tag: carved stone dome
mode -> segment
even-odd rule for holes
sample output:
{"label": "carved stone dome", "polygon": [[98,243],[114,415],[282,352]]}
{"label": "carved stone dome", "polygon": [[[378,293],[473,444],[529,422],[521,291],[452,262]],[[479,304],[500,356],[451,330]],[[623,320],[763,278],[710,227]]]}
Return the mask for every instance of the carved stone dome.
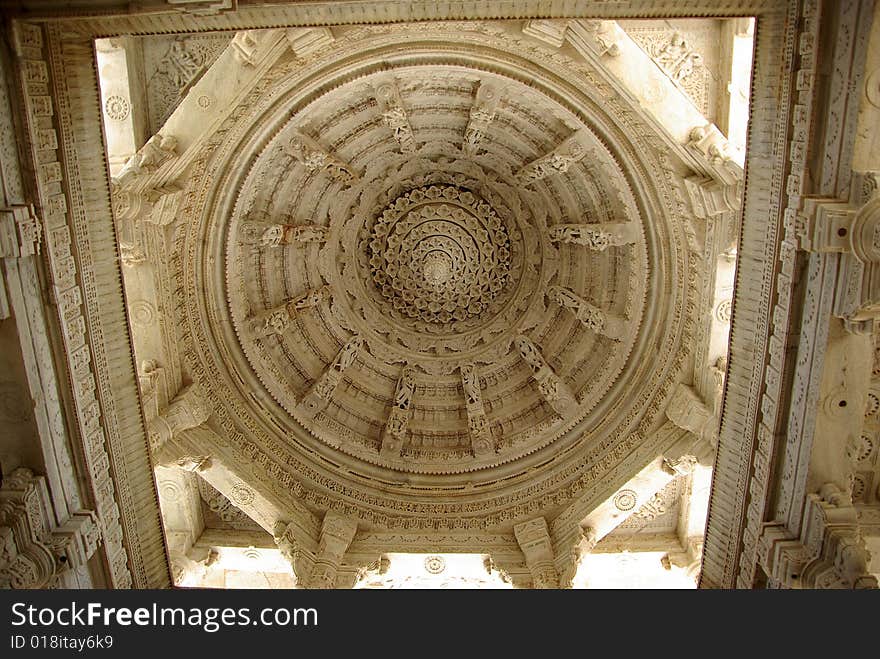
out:
{"label": "carved stone dome", "polygon": [[637,449],[684,357],[676,349],[652,355],[652,345],[676,345],[683,331],[686,275],[681,225],[660,207],[675,203],[659,166],[656,153],[633,144],[619,124],[635,115],[611,116],[600,101],[554,71],[554,63],[469,25],[468,30],[421,29],[403,57],[379,29],[351,33],[347,60],[334,52],[305,66],[278,67],[205,149],[203,188],[188,192],[193,220],[183,234],[180,267],[193,282],[188,324],[189,362],[237,450],[315,506],[332,505],[322,492],[353,492],[342,509],[375,524],[395,526],[398,515],[470,518],[477,525],[515,518],[510,488],[538,488],[522,498],[541,506],[540,491],[560,502],[593,482],[588,469],[604,456],[622,459]]}

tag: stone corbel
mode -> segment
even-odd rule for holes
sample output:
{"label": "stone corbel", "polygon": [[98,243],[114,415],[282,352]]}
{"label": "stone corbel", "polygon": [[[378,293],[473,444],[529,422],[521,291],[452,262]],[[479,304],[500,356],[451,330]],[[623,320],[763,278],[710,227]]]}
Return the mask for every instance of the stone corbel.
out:
{"label": "stone corbel", "polygon": [[240,226],[239,235],[242,243],[258,245],[262,247],[274,247],[286,245],[315,243],[321,244],[326,241],[328,231],[327,227],[316,225],[297,225],[275,224],[256,222],[245,222]]}
{"label": "stone corbel", "polygon": [[468,419],[468,423],[472,449],[475,457],[479,457],[493,453],[495,446],[487,420],[481,397],[480,380],[474,364],[465,364],[460,367],[460,372]]}
{"label": "stone corbel", "polygon": [[686,148],[704,167],[711,178],[726,186],[736,186],[742,181],[743,175],[742,169],[732,158],[731,148],[728,141],[714,124],[706,123],[706,124],[694,127],[690,132]]}
{"label": "stone corbel", "polygon": [[739,211],[742,188],[739,181],[733,184],[726,184],[714,179],[698,176],[692,176],[684,180],[686,190],[695,216],[701,219],[709,219],[730,212]]}
{"label": "stone corbel", "polygon": [[416,149],[416,141],[394,77],[389,75],[375,82],[373,86],[373,93],[378,105],[382,121],[391,130],[403,153],[413,153]]}
{"label": "stone corbel", "polygon": [[526,564],[532,576],[531,587],[537,589],[554,589],[560,587],[560,580],[555,565],[552,544],[547,523],[544,517],[539,517],[535,519],[520,523],[514,526],[514,535],[525,558]]}
{"label": "stone corbel", "polygon": [[21,258],[41,253],[42,226],[35,213],[32,205],[16,205],[0,210],[0,258]]}
{"label": "stone corbel", "polygon": [[[356,534],[357,528],[356,521],[343,517],[332,511],[328,511],[324,516],[317,549],[312,567],[307,581],[301,584],[305,588],[324,589],[330,589],[353,585],[354,579],[341,578],[341,570],[344,556]],[[356,580],[356,571],[353,576]],[[344,583],[351,580],[353,583]]]}
{"label": "stone corbel", "polygon": [[408,423],[411,415],[411,405],[414,392],[413,369],[407,366],[403,369],[395,390],[394,398],[388,418],[382,434],[380,451],[382,455],[399,457],[406,440]]}
{"label": "stone corbel", "polygon": [[152,419],[148,421],[148,433],[152,454],[161,462],[159,453],[164,453],[163,448],[182,432],[201,425],[207,421],[211,413],[211,408],[196,384],[191,384],[180,391],[176,397],[171,401],[167,408]]}
{"label": "stone corbel", "polygon": [[551,243],[563,243],[583,246],[595,251],[604,251],[609,247],[616,247],[635,243],[639,238],[640,234],[638,225],[632,222],[624,222],[620,223],[574,224],[560,224],[550,227],[548,234]]}
{"label": "stone corbel", "polygon": [[101,541],[101,532],[96,515],[90,511],[77,511],[61,526],[54,526],[50,499],[45,479],[24,468],[19,468],[5,478],[0,493],[0,588],[43,588],[53,585],[65,571],[83,566],[94,554]]}
{"label": "stone corbel", "polygon": [[587,155],[587,150],[581,140],[583,139],[579,132],[575,132],[551,152],[529,163],[520,169],[514,177],[518,184],[525,186],[551,175],[567,172],[571,165],[583,159]]}
{"label": "stone corbel", "polygon": [[573,580],[576,575],[581,559],[584,555],[590,553],[596,545],[598,539],[595,530],[588,526],[583,527],[579,525],[571,523],[560,525],[557,519],[551,526],[551,537],[553,541],[554,559],[554,565],[559,577],[559,584],[561,588],[571,588]]}
{"label": "stone corbel", "polygon": [[298,404],[297,410],[307,418],[312,419],[328,405],[336,388],[341,381],[344,371],[356,361],[359,350],[363,347],[364,339],[356,334],[342,347],[334,360],[321,375]]}
{"label": "stone corbel", "polygon": [[561,379],[546,363],[538,348],[525,335],[519,335],[514,342],[521,356],[531,369],[540,393],[547,403],[561,416],[565,416],[572,411],[577,404],[576,398],[569,388]]}
{"label": "stone corbel", "polygon": [[250,318],[249,323],[251,334],[256,338],[260,338],[274,335],[280,335],[287,331],[294,317],[301,311],[305,309],[316,307],[326,300],[330,299],[332,293],[328,285],[320,288],[308,291],[299,297],[275,308],[257,314]]}
{"label": "stone corbel", "polygon": [[698,438],[706,441],[714,448],[717,442],[717,438],[719,419],[705,404],[692,387],[679,383],[674,390],[667,405],[666,412],[667,418],[677,426],[692,433]]}
{"label": "stone corbel", "polygon": [[800,248],[810,252],[840,254],[838,282],[832,309],[833,313],[847,322],[850,329],[857,329],[861,323],[880,317],[880,194],[876,194],[860,206],[836,199],[806,198],[801,212],[796,217],[796,230]]}
{"label": "stone corbel", "polygon": [[321,51],[333,43],[335,39],[329,28],[291,28],[286,31],[285,36],[296,58],[304,58],[314,53]]}
{"label": "stone corbel", "polygon": [[522,30],[523,34],[532,37],[545,43],[555,48],[560,48],[563,44],[565,40],[568,26],[570,21],[564,20],[528,20]]}
{"label": "stone corbel", "polygon": [[494,121],[498,107],[501,101],[501,93],[497,86],[485,81],[480,81],[470,112],[468,124],[466,128],[462,149],[469,155],[474,155],[478,152],[480,144],[484,138],[490,125]]}
{"label": "stone corbel", "polygon": [[608,56],[615,57],[620,55],[619,37],[617,33],[620,28],[614,20],[576,20],[570,22],[568,26],[567,39],[576,50],[584,56],[588,54],[598,57]]}
{"label": "stone corbel", "polygon": [[849,496],[836,485],[829,483],[822,487],[819,494],[811,494],[807,497],[800,537],[792,537],[781,524],[775,523],[765,525],[758,543],[760,561],[772,585],[781,588],[831,589],[878,588],[877,579],[867,571],[868,554],[860,531],[857,512]]}
{"label": "stone corbel", "polygon": [[258,52],[259,46],[258,31],[249,30],[237,32],[230,43],[230,47],[236,60],[244,65],[253,67],[256,66],[259,60]]}
{"label": "stone corbel", "polygon": [[626,334],[626,322],[624,318],[607,313],[584,300],[568,289],[560,286],[551,286],[547,292],[548,297],[562,307],[567,309],[573,313],[579,322],[592,331],[615,340],[621,340]]}
{"label": "stone corbel", "polygon": [[696,581],[698,577],[702,563],[703,549],[704,543],[702,537],[695,536],[687,539],[685,545],[680,551],[668,552],[665,557],[668,565],[682,568],[688,576]]}
{"label": "stone corbel", "polygon": [[288,144],[289,153],[301,163],[309,171],[326,173],[330,178],[344,185],[350,185],[360,178],[349,165],[327,151],[315,140],[304,134],[298,132],[293,135]]}

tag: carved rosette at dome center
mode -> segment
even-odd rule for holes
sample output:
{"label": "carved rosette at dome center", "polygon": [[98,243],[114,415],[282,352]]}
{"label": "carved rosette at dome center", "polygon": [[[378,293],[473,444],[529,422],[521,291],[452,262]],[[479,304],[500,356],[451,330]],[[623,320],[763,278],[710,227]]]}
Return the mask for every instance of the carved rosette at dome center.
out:
{"label": "carved rosette at dome center", "polygon": [[451,331],[455,331],[455,323],[497,311],[508,283],[511,257],[509,231],[490,205],[472,192],[452,186],[433,185],[410,191],[399,197],[377,218],[366,245],[372,280],[377,290],[389,304],[388,313],[398,320],[415,319],[438,324]]}

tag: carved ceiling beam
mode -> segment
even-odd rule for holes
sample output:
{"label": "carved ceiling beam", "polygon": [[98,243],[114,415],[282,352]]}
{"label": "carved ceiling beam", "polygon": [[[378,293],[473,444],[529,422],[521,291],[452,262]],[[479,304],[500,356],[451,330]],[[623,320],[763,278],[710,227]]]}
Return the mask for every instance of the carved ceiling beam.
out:
{"label": "carved ceiling beam", "polygon": [[407,366],[403,370],[396,386],[393,403],[382,435],[380,452],[382,455],[399,456],[406,441],[408,423],[411,416],[411,407],[414,390],[413,369]]}
{"label": "carved ceiling beam", "polygon": [[571,165],[581,160],[587,154],[587,150],[581,141],[580,133],[576,132],[551,152],[529,163],[516,172],[514,177],[518,184],[525,186],[542,179],[548,176],[567,172]]}
{"label": "carved ceiling beam", "polygon": [[471,446],[475,457],[480,457],[494,452],[495,447],[485,413],[481,397],[480,379],[475,366],[471,364],[464,364],[460,368],[462,387],[465,400],[469,432],[471,440]]}
{"label": "carved ceiling beam", "polygon": [[555,568],[552,544],[547,523],[543,516],[538,518],[520,523],[514,526],[514,535],[525,558],[526,564],[532,576],[532,588],[541,589],[560,588],[559,576]]}
{"label": "carved ceiling beam", "polygon": [[574,395],[567,386],[546,363],[538,348],[525,335],[519,335],[514,341],[523,359],[529,366],[538,385],[539,392],[548,404],[561,416],[566,416],[577,404]]}
{"label": "carved ceiling beam", "polygon": [[548,290],[548,296],[562,307],[570,310],[583,325],[594,332],[612,339],[619,340],[624,336],[626,329],[626,322],[624,318],[610,314],[596,307],[579,297],[569,289],[559,286],[551,286]]}
{"label": "carved ceiling beam", "polygon": [[484,139],[489,127],[494,120],[501,100],[500,89],[494,84],[482,80],[478,86],[475,97],[469,115],[469,121],[466,128],[462,148],[465,153],[472,156],[478,152],[480,143]]}
{"label": "carved ceiling beam", "polygon": [[239,233],[243,244],[252,244],[264,247],[273,247],[286,245],[316,243],[321,244],[325,242],[328,234],[328,228],[320,225],[299,225],[275,224],[256,222],[244,222],[240,227]]}
{"label": "carved ceiling beam", "polygon": [[95,552],[102,540],[102,527],[96,514],[91,511],[80,510],[70,515],[64,524],[57,525],[45,477],[34,475],[30,469],[18,468],[4,478],[0,493],[0,588],[31,589],[52,586],[75,587],[62,581],[69,572],[86,564]]}
{"label": "carved ceiling beam", "polygon": [[360,178],[348,164],[329,152],[314,139],[301,133],[297,133],[288,143],[289,152],[308,170],[312,172],[321,172],[326,174],[332,179],[344,185],[350,185]]}
{"label": "carved ceiling beam", "polygon": [[610,246],[621,246],[637,242],[640,236],[638,225],[632,221],[622,223],[572,224],[560,224],[552,226],[548,233],[550,241],[554,243],[562,243],[583,246],[595,251],[604,251]]}
{"label": "carved ceiling beam", "polygon": [[781,588],[829,589],[878,588],[877,578],[868,572],[868,556],[859,525],[857,513],[849,495],[831,482],[822,487],[819,494],[808,494],[799,537],[792,537],[783,524],[766,524],[758,541],[758,557],[772,585]]}
{"label": "carved ceiling beam", "polygon": [[308,291],[297,298],[277,307],[260,313],[251,318],[250,323],[251,332],[257,337],[264,337],[283,334],[288,330],[294,317],[302,310],[317,307],[324,301],[330,299],[331,291],[329,286],[324,286],[320,288]]}
{"label": "carved ceiling beam", "polygon": [[327,368],[313,385],[297,406],[297,410],[311,420],[328,405],[336,388],[341,381],[344,371],[356,361],[359,350],[363,347],[364,339],[356,334],[343,346],[332,363]]}
{"label": "carved ceiling beam", "polygon": [[403,153],[411,153],[415,151],[417,146],[413,132],[394,77],[386,75],[373,85],[373,90],[379,109],[382,122],[391,130]]}

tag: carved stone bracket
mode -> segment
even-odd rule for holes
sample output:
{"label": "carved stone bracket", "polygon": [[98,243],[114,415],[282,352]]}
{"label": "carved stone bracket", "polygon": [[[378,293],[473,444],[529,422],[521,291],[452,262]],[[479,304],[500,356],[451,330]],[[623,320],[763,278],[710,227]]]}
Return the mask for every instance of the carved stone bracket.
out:
{"label": "carved stone bracket", "polygon": [[560,588],[559,576],[554,565],[554,557],[551,539],[545,518],[540,517],[535,519],[520,523],[514,526],[514,535],[525,557],[526,563],[532,576],[532,587],[538,589]]}
{"label": "carved stone bracket", "polygon": [[45,479],[24,468],[19,468],[5,478],[0,493],[0,588],[42,588],[53,585],[58,577],[68,570],[82,566],[91,558],[101,541],[101,531],[95,514],[90,511],[77,511],[61,526],[54,525],[51,503]]}
{"label": "carved stone bracket", "polygon": [[588,54],[598,57],[606,56],[615,57],[620,55],[619,37],[616,32],[620,29],[615,20],[576,20],[569,23],[566,37],[573,47],[584,56]]}
{"label": "carved stone bracket", "polygon": [[191,384],[180,391],[167,408],[148,422],[148,434],[150,442],[150,446],[154,456],[158,455],[165,445],[182,432],[200,425],[207,421],[211,413],[210,407],[197,385]]}
{"label": "carved stone bracket", "polygon": [[677,426],[692,433],[697,437],[709,442],[713,447],[716,445],[719,420],[705,404],[692,387],[679,383],[670,398],[666,410],[666,416]]}
{"label": "carved stone bracket", "polygon": [[356,521],[343,517],[329,510],[324,517],[321,530],[318,549],[307,587],[319,589],[330,589],[339,587],[338,576],[343,557],[358,530]]}
{"label": "carved stone bracket", "polygon": [[714,124],[709,123],[692,128],[690,132],[686,148],[705,168],[711,178],[726,186],[735,186],[742,180],[743,176],[742,168],[732,159],[732,149],[728,141]]}
{"label": "carved stone bracket", "polygon": [[515,175],[515,180],[520,184],[525,186],[554,174],[565,173],[571,165],[581,160],[588,153],[581,140],[580,135],[576,132],[551,152],[529,163],[520,169]]}
{"label": "carved stone bracket", "polygon": [[374,95],[378,104],[382,120],[392,132],[403,153],[413,153],[416,149],[416,141],[395,80],[392,76],[386,76],[373,85]]}
{"label": "carved stone bracket", "polygon": [[292,50],[297,57],[306,57],[323,49],[332,44],[335,39],[330,28],[292,28],[285,31],[286,38]]}
{"label": "carved stone bracket", "polygon": [[698,218],[706,219],[730,212],[739,211],[741,195],[741,186],[739,182],[731,185],[722,183],[715,179],[697,176],[693,176],[684,179],[685,187],[694,213]]}
{"label": "carved stone bracket", "polygon": [[841,254],[838,267],[838,284],[833,303],[833,314],[852,324],[873,319],[880,315],[880,195],[876,194],[860,207],[851,203],[835,199],[815,198],[805,198],[802,211],[796,217],[796,231],[801,249],[812,252]]}
{"label": "carved stone bracket", "polygon": [[626,322],[623,318],[609,314],[585,301],[570,290],[560,286],[551,286],[548,290],[548,296],[562,307],[570,310],[585,327],[601,335],[617,340],[622,339],[626,331]]}
{"label": "carved stone bracket", "polygon": [[313,418],[328,405],[336,388],[341,381],[344,371],[355,362],[359,351],[363,345],[364,341],[359,335],[355,335],[343,346],[334,360],[313,385],[297,406],[297,410],[309,419]]}
{"label": "carved stone bracket", "polygon": [[407,366],[403,369],[395,390],[394,399],[389,416],[382,434],[382,439],[380,451],[383,455],[399,455],[406,441],[407,426],[411,415],[410,409],[414,392],[413,369]]}
{"label": "carved stone bracket", "polygon": [[316,141],[308,136],[297,132],[288,144],[289,149],[291,154],[310,171],[326,173],[330,178],[344,185],[349,185],[356,181],[359,177],[349,165],[327,151]]}
{"label": "carved stone bracket", "polygon": [[305,309],[316,307],[332,296],[329,286],[325,286],[307,292],[297,298],[270,310],[262,312],[254,316],[249,323],[252,334],[256,337],[262,337],[282,334],[286,332],[296,314]]}
{"label": "carved stone bracket", "polygon": [[498,107],[501,101],[501,93],[497,86],[491,83],[483,81],[479,85],[470,111],[468,124],[466,128],[462,149],[469,155],[476,154],[482,141],[495,118]]}
{"label": "carved stone bracket", "polygon": [[772,585],[781,588],[839,589],[858,588],[878,588],[877,578],[869,574],[867,565],[868,555],[860,531],[857,512],[849,496],[831,482],[822,487],[819,494],[808,495],[800,536],[793,539],[782,524],[766,524],[759,540],[759,557]]}
{"label": "carved stone bracket", "polygon": [[492,453],[495,447],[487,421],[481,397],[480,382],[479,376],[473,363],[460,366],[460,371],[468,418],[468,423],[472,449],[476,457]]}
{"label": "carved stone bracket", "polygon": [[561,416],[566,416],[577,404],[575,397],[568,387],[546,363],[538,348],[525,335],[519,335],[514,341],[523,359],[531,368],[540,393],[550,406]]}
{"label": "carved stone bracket", "polygon": [[556,48],[561,47],[565,41],[567,29],[569,21],[563,20],[528,20],[522,30],[523,33],[550,45]]}
{"label": "carved stone bracket", "polygon": [[17,205],[9,208],[0,209],[0,258],[20,258],[40,253],[42,233],[42,225],[36,216],[32,205]]}
{"label": "carved stone bracket", "polygon": [[621,246],[634,243],[639,239],[639,229],[635,223],[628,222],[624,223],[574,224],[561,224],[552,226],[547,234],[551,242],[573,244],[583,246],[595,251],[604,251],[610,246]]}
{"label": "carved stone bracket", "polygon": [[328,228],[318,225],[300,225],[272,224],[257,222],[246,222],[241,225],[239,235],[242,243],[258,245],[262,247],[275,247],[285,245],[316,243],[321,244],[326,241]]}

